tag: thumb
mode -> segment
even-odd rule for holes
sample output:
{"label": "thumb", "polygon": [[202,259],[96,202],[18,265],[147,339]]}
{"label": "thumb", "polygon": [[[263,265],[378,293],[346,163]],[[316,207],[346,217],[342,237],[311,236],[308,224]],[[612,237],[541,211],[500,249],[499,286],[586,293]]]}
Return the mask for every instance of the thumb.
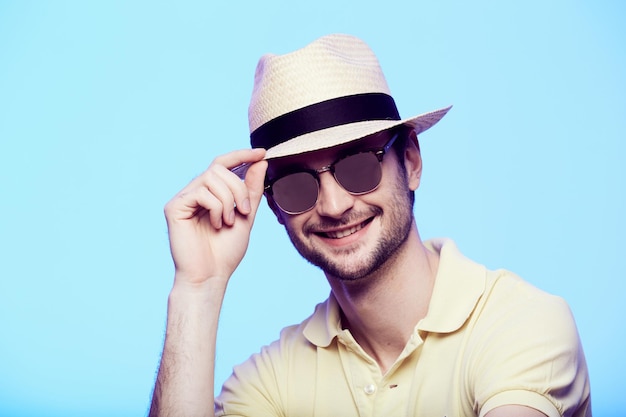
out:
{"label": "thumb", "polygon": [[251,165],[246,174],[244,182],[249,191],[251,206],[252,210],[256,211],[260,203],[261,198],[264,192],[265,180],[266,173],[268,164],[266,160],[262,160]]}

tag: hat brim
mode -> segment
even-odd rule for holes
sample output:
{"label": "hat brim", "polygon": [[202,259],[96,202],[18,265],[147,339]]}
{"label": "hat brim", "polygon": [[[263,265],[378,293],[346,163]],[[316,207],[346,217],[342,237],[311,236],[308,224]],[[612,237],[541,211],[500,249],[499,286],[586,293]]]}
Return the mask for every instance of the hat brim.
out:
{"label": "hat brim", "polygon": [[409,118],[398,120],[375,120],[352,123],[328,128],[305,134],[286,141],[268,149],[266,154],[265,159],[271,159],[300,154],[332,147],[350,142],[389,129],[402,125],[407,125],[414,129],[417,134],[424,132],[442,119],[452,106],[447,107]]}

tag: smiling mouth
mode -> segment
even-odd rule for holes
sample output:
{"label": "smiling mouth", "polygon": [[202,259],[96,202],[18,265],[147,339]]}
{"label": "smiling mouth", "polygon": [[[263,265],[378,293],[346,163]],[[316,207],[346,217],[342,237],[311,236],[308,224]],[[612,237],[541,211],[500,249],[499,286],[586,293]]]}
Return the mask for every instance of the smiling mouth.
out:
{"label": "smiling mouth", "polygon": [[318,233],[320,236],[332,239],[338,239],[346,237],[355,233],[362,229],[374,219],[370,218],[365,221],[359,224],[346,229],[341,230],[337,231],[322,232]]}

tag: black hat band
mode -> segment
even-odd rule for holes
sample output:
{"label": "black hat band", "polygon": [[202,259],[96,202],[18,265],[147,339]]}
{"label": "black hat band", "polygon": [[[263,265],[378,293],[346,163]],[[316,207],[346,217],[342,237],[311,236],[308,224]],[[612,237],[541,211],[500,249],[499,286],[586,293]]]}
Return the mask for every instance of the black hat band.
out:
{"label": "black hat band", "polygon": [[251,133],[250,140],[252,148],[257,148],[261,147],[267,149],[296,137],[319,130],[346,124],[372,120],[400,120],[398,110],[392,97],[384,93],[366,93],[335,98],[310,105],[279,116],[263,124]]}

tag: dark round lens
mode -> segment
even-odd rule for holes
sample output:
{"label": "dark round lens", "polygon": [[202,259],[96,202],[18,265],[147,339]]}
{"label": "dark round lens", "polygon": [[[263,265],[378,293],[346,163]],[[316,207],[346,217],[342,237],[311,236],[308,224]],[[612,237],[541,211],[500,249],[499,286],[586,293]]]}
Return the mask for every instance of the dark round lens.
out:
{"label": "dark round lens", "polygon": [[272,196],[277,205],[284,211],[291,214],[295,214],[304,212],[312,208],[316,203],[318,196],[318,182],[312,174],[307,172],[299,172],[287,175],[275,181],[272,186]]}
{"label": "dark round lens", "polygon": [[364,152],[349,156],[337,162],[334,167],[334,174],[336,179],[344,189],[353,194],[363,194],[372,191],[379,185],[382,175],[382,170],[377,156],[370,152]]}

